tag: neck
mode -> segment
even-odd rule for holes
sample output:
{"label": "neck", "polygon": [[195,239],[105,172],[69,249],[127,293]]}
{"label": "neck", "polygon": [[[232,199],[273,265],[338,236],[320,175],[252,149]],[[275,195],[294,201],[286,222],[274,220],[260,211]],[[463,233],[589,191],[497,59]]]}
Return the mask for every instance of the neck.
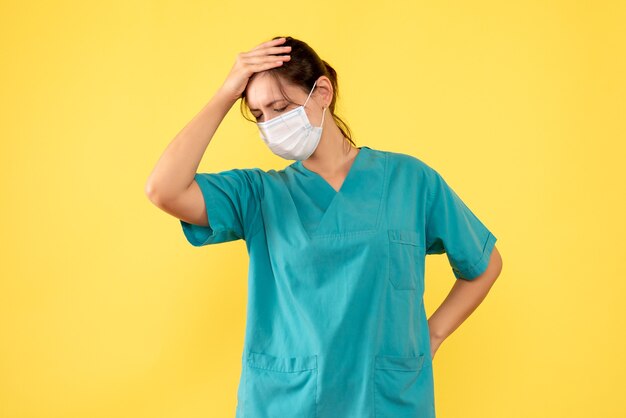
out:
{"label": "neck", "polygon": [[317,173],[330,176],[337,175],[345,171],[346,164],[353,160],[356,155],[360,151],[349,142],[335,124],[332,125],[334,129],[325,130],[316,149],[308,159],[302,161],[302,164],[308,169]]}

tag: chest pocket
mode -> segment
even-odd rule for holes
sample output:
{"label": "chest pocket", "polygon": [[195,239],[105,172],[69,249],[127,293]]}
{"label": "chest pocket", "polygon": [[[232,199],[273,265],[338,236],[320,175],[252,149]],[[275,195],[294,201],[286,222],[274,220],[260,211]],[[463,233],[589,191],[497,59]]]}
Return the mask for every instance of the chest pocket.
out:
{"label": "chest pocket", "polygon": [[395,289],[400,290],[408,290],[423,289],[423,284],[424,258],[425,257],[424,246],[420,235],[417,231],[400,229],[389,229],[388,234],[389,256],[388,277]]}
{"label": "chest pocket", "polygon": [[277,357],[262,353],[250,352],[248,358],[247,367],[245,405],[245,417],[256,418],[266,417],[297,418],[316,418],[317,374],[317,355],[294,357]]}

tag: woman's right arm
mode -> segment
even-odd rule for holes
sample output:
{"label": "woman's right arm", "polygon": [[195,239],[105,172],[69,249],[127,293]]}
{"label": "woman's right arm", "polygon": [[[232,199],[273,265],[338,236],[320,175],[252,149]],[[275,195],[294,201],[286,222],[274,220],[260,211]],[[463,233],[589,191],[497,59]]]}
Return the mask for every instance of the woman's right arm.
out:
{"label": "woman's right arm", "polygon": [[168,213],[178,218],[197,225],[208,225],[208,221],[201,192],[194,178],[202,158],[218,127],[232,106],[237,100],[220,88],[201,110],[176,136],[167,147],[158,161],[147,181],[145,192],[151,202]]}
{"label": "woman's right arm", "polygon": [[285,54],[290,50],[279,46],[286,38],[280,38],[264,42],[247,52],[237,54],[237,58],[225,81],[210,100],[192,120],[181,130],[167,147],[150,175],[145,187],[145,192],[151,202],[166,212],[182,220],[195,225],[207,226],[209,222],[202,192],[194,178],[202,158],[218,127],[232,106],[239,98],[245,89],[250,78],[254,73],[267,70],[281,65],[286,60],[290,59],[290,55],[273,55],[277,54]]}

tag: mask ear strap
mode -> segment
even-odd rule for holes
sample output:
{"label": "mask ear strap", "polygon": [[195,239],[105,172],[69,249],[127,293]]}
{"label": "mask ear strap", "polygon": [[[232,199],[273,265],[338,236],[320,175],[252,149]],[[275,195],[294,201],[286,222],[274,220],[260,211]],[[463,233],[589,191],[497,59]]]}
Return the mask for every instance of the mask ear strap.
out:
{"label": "mask ear strap", "polygon": [[325,112],[327,108],[328,107],[323,107],[323,114],[321,124],[322,125],[319,127],[323,127],[324,121]]}
{"label": "mask ear strap", "polygon": [[308,101],[315,87],[317,80],[314,83],[314,84],[306,100],[305,99],[305,103],[302,106],[304,107]]}

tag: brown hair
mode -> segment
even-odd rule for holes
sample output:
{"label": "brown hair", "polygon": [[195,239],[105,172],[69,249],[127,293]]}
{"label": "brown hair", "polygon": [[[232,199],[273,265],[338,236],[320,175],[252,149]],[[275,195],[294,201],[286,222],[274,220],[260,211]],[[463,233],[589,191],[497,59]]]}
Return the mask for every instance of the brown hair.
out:
{"label": "brown hair", "polygon": [[[284,61],[282,65],[264,71],[270,76],[274,78],[278,85],[283,98],[290,103],[295,104],[286,94],[283,88],[281,81],[283,79],[292,84],[302,88],[305,92],[309,93],[315,82],[322,75],[326,76],[330,79],[334,92],[332,101],[328,108],[339,129],[342,133],[352,144],[356,146],[352,138],[351,130],[348,126],[340,117],[335,114],[335,106],[339,94],[337,78],[337,73],[325,60],[321,59],[313,49],[306,43],[297,39],[287,36],[285,41],[279,46],[291,46],[291,50],[289,53],[292,58],[288,61]],[[246,108],[249,112],[249,106],[246,100],[246,89],[243,90],[240,107],[241,112],[245,119],[256,123],[256,121],[247,117],[244,111]],[[281,38],[281,36],[275,36],[273,40]]]}

